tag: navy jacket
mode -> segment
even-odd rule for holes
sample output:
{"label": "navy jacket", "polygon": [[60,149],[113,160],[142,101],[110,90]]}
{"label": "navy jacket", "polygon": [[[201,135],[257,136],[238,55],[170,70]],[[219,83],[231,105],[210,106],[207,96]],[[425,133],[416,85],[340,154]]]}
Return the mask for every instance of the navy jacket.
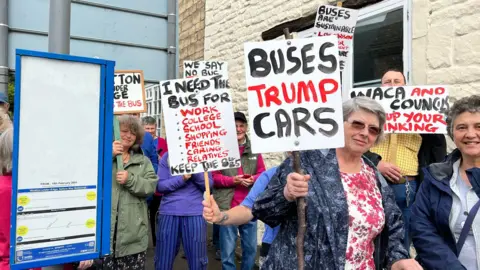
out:
{"label": "navy jacket", "polygon": [[[307,228],[305,236],[305,270],[345,270],[345,259],[347,246],[349,223],[348,203],[343,187],[339,170],[335,149],[302,151],[300,155],[302,169],[311,176],[309,183],[309,193],[306,199],[307,205],[306,212]],[[257,198],[252,210],[254,216],[272,227],[280,225],[280,230],[271,247],[266,261],[262,268],[268,270],[297,269],[296,238],[298,227],[296,203],[287,201],[283,194],[287,175],[293,171],[291,158],[280,166],[268,185],[267,189]],[[376,269],[389,268],[396,260],[405,259],[409,256],[402,243],[404,235],[404,226],[400,211],[395,202],[394,194],[384,178],[376,169],[370,160],[364,158],[364,161],[376,171],[378,185],[381,193],[385,216],[385,225],[381,233],[374,241],[375,248],[374,257]]]}
{"label": "navy jacket", "polygon": [[149,133],[145,132],[144,135],[143,142],[141,147],[143,152],[146,157],[148,157],[152,164],[155,171],[155,173],[157,173],[158,167],[158,156],[156,150],[156,145],[155,147],[153,136]]}
{"label": "navy jacket", "polygon": [[[460,151],[456,149],[448,156],[444,162],[432,164],[424,169],[424,179],[418,192],[411,211],[410,227],[414,245],[418,255],[416,259],[423,265],[425,269],[436,269],[455,270],[466,269],[459,261],[456,246],[456,241],[449,227],[449,218],[452,206],[452,191],[450,187],[450,180],[453,174],[453,164],[462,157]],[[474,168],[466,171],[468,176],[477,196],[480,194],[480,168]]]}

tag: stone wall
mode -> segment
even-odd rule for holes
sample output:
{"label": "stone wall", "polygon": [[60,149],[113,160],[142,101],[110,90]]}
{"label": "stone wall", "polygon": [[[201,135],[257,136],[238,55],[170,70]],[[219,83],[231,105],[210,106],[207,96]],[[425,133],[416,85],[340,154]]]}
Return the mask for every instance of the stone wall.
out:
{"label": "stone wall", "polygon": [[[412,72],[414,84],[444,84],[450,86],[451,102],[459,98],[475,94],[480,94],[480,1],[476,0],[413,0],[412,21]],[[452,143],[449,139],[449,149],[454,148]]]}
{"label": "stone wall", "polygon": [[[323,1],[305,0],[299,0],[295,1],[287,0],[240,0],[236,1],[224,0],[207,0],[206,5],[205,32],[205,59],[215,59],[228,61],[229,65],[229,81],[232,92],[234,103],[234,109],[242,111],[248,114],[248,108],[246,91],[245,86],[244,59],[243,46],[244,42],[261,41],[261,33],[278,24],[311,14],[315,12],[318,6]],[[265,154],[264,157],[267,167],[278,165],[282,159],[282,155],[276,154]],[[325,4],[328,1],[323,0]]]}
{"label": "stone wall", "polygon": [[180,71],[179,77],[182,77],[183,69],[183,60],[202,60],[204,56],[205,16],[205,0],[179,0],[179,62],[180,66],[179,73]]}

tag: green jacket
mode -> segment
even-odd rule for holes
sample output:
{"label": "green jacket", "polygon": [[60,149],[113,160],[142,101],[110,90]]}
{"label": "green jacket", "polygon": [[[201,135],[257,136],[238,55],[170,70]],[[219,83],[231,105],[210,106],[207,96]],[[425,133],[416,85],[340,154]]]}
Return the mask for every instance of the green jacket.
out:
{"label": "green jacket", "polygon": [[[244,174],[248,174],[253,175],[257,174],[257,162],[258,154],[253,154],[251,150],[251,146],[250,141],[247,136],[244,150],[241,156],[241,164]],[[229,210],[230,208],[233,197],[234,197],[235,187],[226,188],[220,187],[215,187],[213,191],[214,198],[218,205],[220,210],[225,211]],[[233,177],[238,175],[238,168],[229,169],[223,170],[221,172],[222,175]]]}
{"label": "green jacket", "polygon": [[[146,198],[154,193],[158,182],[158,178],[149,159],[141,154],[135,153],[131,153],[130,159],[128,163],[124,165],[125,170],[128,171],[128,181],[123,185],[118,184],[116,180],[117,166],[116,160],[114,157],[112,172],[112,200],[110,245],[111,253],[114,257],[122,257],[146,251],[148,247],[148,222]],[[116,234],[116,246],[113,248],[114,240]],[[115,226],[117,230],[115,234]]]}

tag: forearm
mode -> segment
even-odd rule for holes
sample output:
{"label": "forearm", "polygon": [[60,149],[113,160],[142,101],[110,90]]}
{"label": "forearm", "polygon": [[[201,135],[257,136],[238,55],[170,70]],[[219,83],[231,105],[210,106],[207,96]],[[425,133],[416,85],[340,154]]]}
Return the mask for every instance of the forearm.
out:
{"label": "forearm", "polygon": [[221,219],[225,214],[225,219],[221,222],[217,222],[218,225],[241,225],[245,224],[249,222],[253,219],[253,217],[251,209],[241,205],[239,205],[227,211],[222,212]]}

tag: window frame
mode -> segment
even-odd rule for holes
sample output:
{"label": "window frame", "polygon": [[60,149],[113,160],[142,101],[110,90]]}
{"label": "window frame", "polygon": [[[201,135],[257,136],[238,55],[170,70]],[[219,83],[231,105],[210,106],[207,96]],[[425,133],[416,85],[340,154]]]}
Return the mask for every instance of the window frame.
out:
{"label": "window frame", "polygon": [[[411,11],[410,13],[412,4],[411,0],[385,0],[378,3],[359,9],[357,23],[385,13],[397,10],[403,8],[403,48],[402,53],[403,65],[403,69],[407,84],[411,84],[411,69],[412,63],[411,59],[412,51],[412,33]],[[348,75],[344,77],[344,84],[346,84],[346,89],[350,89],[354,88],[353,79],[354,72],[353,67],[354,44],[355,40],[353,40],[352,46],[352,50],[348,57],[348,63],[352,64],[347,65]],[[357,83],[357,87],[362,87],[367,84],[372,83],[380,82],[381,78],[380,79]]]}

